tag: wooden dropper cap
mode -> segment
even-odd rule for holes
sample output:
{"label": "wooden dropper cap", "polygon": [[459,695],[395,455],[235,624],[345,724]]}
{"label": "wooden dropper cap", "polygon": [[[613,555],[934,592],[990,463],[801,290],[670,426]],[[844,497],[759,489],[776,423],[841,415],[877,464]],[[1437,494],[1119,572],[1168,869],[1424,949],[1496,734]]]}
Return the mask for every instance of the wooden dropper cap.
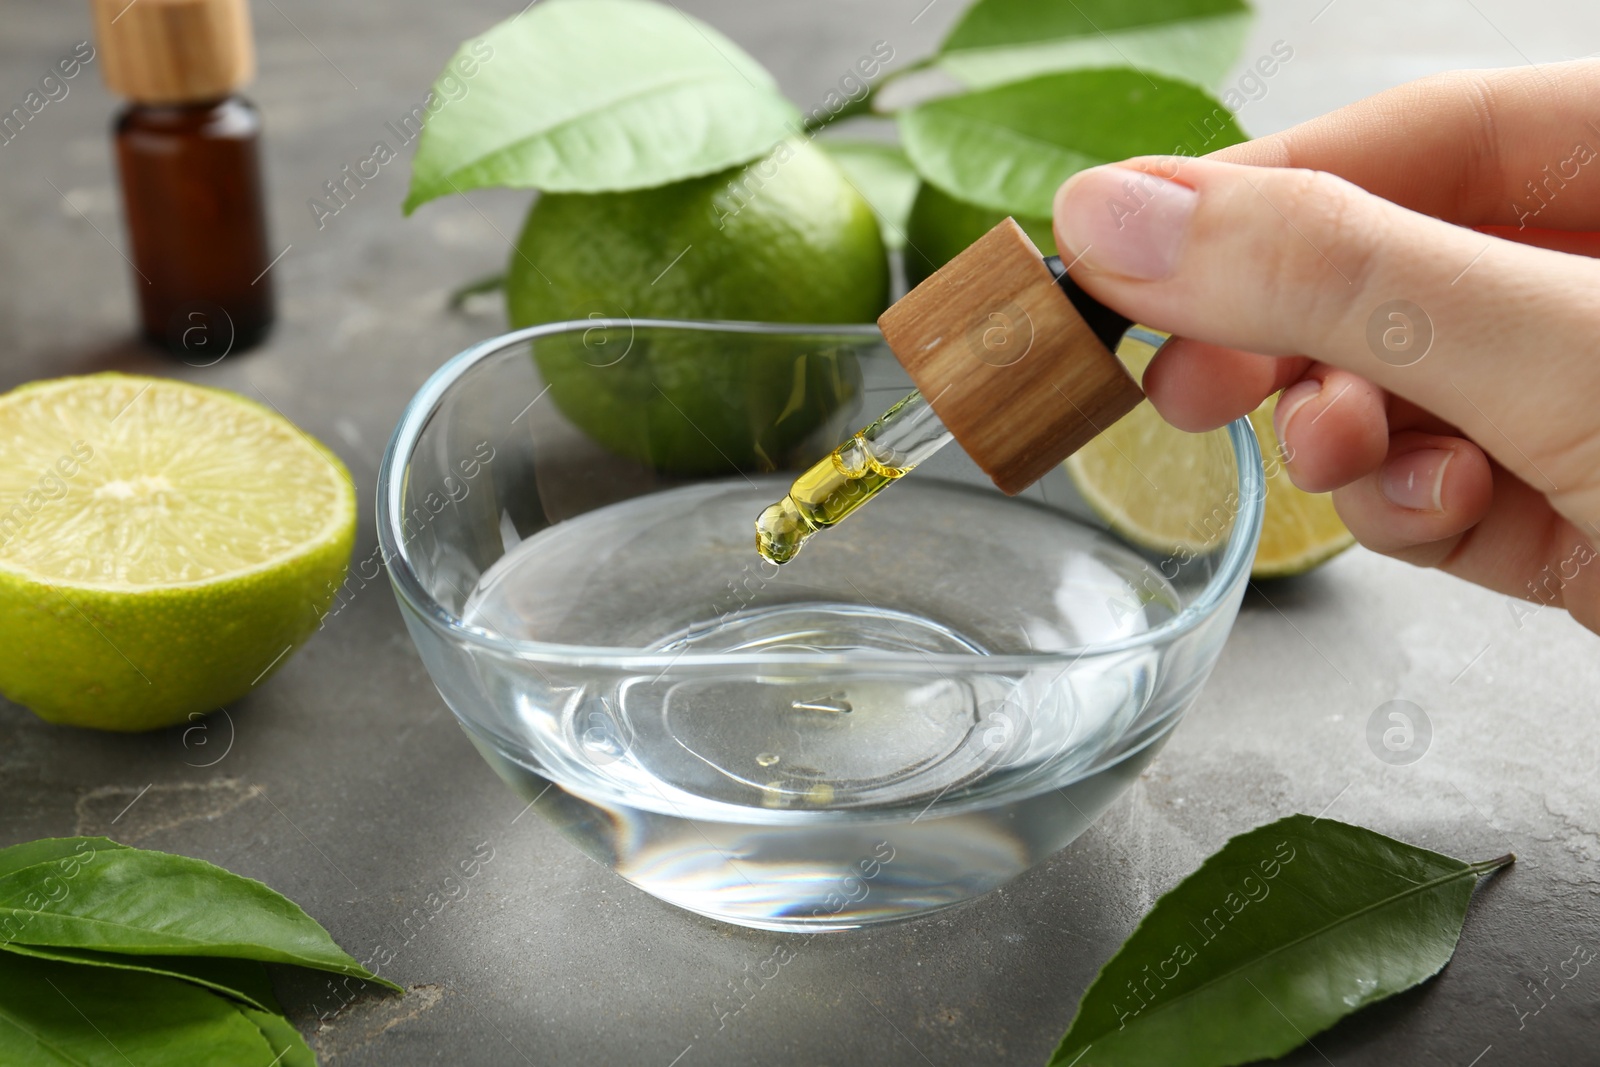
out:
{"label": "wooden dropper cap", "polygon": [[1062,270],[1059,279],[1018,224],[1008,217],[882,314],[878,321],[887,343],[958,444],[1005,494],[1018,494],[1135,407],[1144,397],[1141,389],[1112,350],[1128,322],[1081,293]]}
{"label": "wooden dropper cap", "polygon": [[254,76],[254,54],[247,0],[91,0],[104,80],[112,91],[141,104],[193,103],[224,98]]}

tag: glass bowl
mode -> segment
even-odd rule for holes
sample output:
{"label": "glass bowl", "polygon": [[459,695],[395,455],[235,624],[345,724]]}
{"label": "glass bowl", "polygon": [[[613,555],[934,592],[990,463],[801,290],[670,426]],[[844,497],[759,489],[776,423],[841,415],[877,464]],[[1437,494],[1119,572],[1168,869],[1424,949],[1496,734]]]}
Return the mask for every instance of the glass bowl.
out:
{"label": "glass bowl", "polygon": [[440,368],[410,403],[385,453],[377,491],[380,544],[408,629],[436,686],[488,763],[583,851],[650,894],[713,919],[769,930],[835,930],[915,916],[967,901],[1011,879],[1079,836],[1155,755],[1208,676],[1237,612],[1260,530],[1264,490],[1258,443],[1245,420],[1201,438],[1184,484],[1216,486],[1190,525],[1205,537],[1168,554],[1124,540],[1085,506],[1062,468],[1016,498],[1005,497],[952,445],[778,569],[755,555],[753,519],[803,469],[912,388],[875,328],[597,319],[527,328],[474,346]]}

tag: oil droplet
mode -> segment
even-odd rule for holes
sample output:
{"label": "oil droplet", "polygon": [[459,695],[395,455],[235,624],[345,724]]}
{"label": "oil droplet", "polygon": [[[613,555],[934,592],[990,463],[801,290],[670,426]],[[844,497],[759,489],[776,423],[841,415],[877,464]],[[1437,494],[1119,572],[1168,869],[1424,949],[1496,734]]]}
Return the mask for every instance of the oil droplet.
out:
{"label": "oil droplet", "polygon": [[805,800],[810,804],[816,806],[825,806],[831,803],[834,797],[834,791],[833,786],[825,782],[820,782],[812,785],[805,795]]}
{"label": "oil droplet", "polygon": [[787,496],[763,511],[756,521],[756,542],[758,553],[769,562],[780,565],[791,561],[816,530],[800,511],[791,497]]}
{"label": "oil droplet", "polygon": [[761,753],[756,756],[756,761],[759,766],[764,767],[768,767],[772,766],[780,761],[780,756],[773,753]]}

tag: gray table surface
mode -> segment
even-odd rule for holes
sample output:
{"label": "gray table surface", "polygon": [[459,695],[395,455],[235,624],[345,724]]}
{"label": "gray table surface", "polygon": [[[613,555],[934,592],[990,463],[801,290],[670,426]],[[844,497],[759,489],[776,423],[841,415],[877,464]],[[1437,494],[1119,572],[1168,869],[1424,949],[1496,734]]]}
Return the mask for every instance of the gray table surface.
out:
{"label": "gray table surface", "polygon": [[[1600,977],[1583,971],[1544,1005],[1529,991],[1581,945],[1600,950],[1600,727],[1594,723],[1600,644],[1553,609],[1520,621],[1507,599],[1356,550],[1312,576],[1251,592],[1209,687],[1160,759],[1085,837],[1012,885],[944,916],[864,933],[790,939],[710,923],[653,900],[580,855],[500,784],[466,742],[423,671],[386,587],[370,585],[262,689],[198,730],[125,737],[54,728],[0,701],[0,845],[48,835],[107,832],[125,842],[197,855],[269,883],[301,903],[359,957],[402,939],[392,970],[411,995],[361,999],[342,1010],[318,980],[279,980],[291,1017],[332,1064],[1041,1064],[1086,985],[1155,898],[1233,834],[1291,812],[1325,813],[1470,859],[1516,851],[1518,865],[1480,889],[1454,961],[1436,981],[1344,1021],[1289,1063],[1446,1065],[1599,1062]],[[306,201],[418,102],[455,42],[515,11],[517,2],[258,0],[255,6],[275,234],[283,321],[265,349],[202,371],[173,364],[127,341],[132,307],[105,127],[113,105],[92,69],[0,151],[0,385],[107,368],[180,375],[266,398],[338,451],[355,474],[363,503],[360,556],[373,549],[370,502],[381,448],[408,397],[445,357],[502,326],[497,304],[451,314],[448,289],[502,264],[528,195],[496,190],[438,202],[402,221],[406,163],[392,164],[319,232]],[[1556,60],[1600,49],[1600,9],[1589,0],[1297,0],[1267,3],[1245,57],[1287,40],[1295,54],[1240,117],[1251,132],[1268,132],[1401,81],[1441,69]],[[680,0],[767,63],[796,101],[809,104],[880,38],[907,59],[927,51],[959,12],[959,0],[827,0],[814,4]],[[89,30],[86,4],[0,0],[0,101],[7,109]],[[1381,763],[1366,741],[1371,713],[1395,697],[1417,702],[1433,724],[1431,749],[1409,767]],[[798,958],[721,1028],[715,1003],[782,940]],[[396,933],[446,877],[486,845],[493,853],[459,902]]]}

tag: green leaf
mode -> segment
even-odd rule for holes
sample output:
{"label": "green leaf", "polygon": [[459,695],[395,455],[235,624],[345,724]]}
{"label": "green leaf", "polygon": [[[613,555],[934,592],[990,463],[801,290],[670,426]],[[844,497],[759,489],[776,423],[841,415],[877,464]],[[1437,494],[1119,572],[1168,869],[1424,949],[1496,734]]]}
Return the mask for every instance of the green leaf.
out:
{"label": "green leaf", "polygon": [[959,200],[1008,213],[1050,217],[1054,192],[1067,177],[1081,169],[1142,154],[1199,155],[1246,139],[1227,109],[1204,91],[1185,83],[1124,68],[1066,72],[931,102],[904,112],[898,120],[907,154],[923,178]]}
{"label": "green leaf", "polygon": [[99,966],[157,974],[188,981],[230,997],[258,1010],[280,1011],[264,966],[256,961],[201,957],[130,956],[87,949],[25,945],[14,941],[0,945],[4,950],[31,957],[92,966]]}
{"label": "green leaf", "polygon": [[60,864],[61,872],[69,872],[77,868],[74,859],[92,859],[95,853],[128,848],[105,837],[69,837],[40,839],[0,849],[0,878],[23,868],[55,862]]}
{"label": "green leaf", "polygon": [[771,75],[728,38],[673,7],[639,0],[544,0],[460,47],[434,87],[435,110],[420,135],[405,212],[443,194],[493,186],[576,192],[616,191],[657,186],[719,171],[760,157],[801,126],[799,111],[781,96]]}
{"label": "green leaf", "polygon": [[1062,70],[1123,65],[1141,68],[1205,86],[1217,86],[1237,59],[1253,18],[1246,0],[1083,0],[977,0],[941,44],[938,64],[968,86],[982,88]]}
{"label": "green leaf", "polygon": [[272,1061],[273,1067],[317,1067],[316,1057],[296,1028],[280,1015],[240,1007],[240,1013],[255,1024],[277,1058]]}
{"label": "green leaf", "polygon": [[185,982],[123,971],[50,962],[0,952],[0,1062],[10,1067],[127,1067],[128,1063],[164,1067],[280,1067],[285,1061],[303,1066],[315,1060],[275,1058],[280,1050],[255,1021],[229,1001]]}
{"label": "green leaf", "polygon": [[892,249],[903,248],[907,222],[920,180],[903,151],[895,145],[876,142],[831,140],[818,141],[839,164],[848,179],[872,208],[877,217],[886,246]]}
{"label": "green leaf", "polygon": [[337,946],[322,927],[295,904],[263,884],[197,859],[121,846],[100,837],[34,842],[0,851],[0,942],[145,956],[225,957],[291,964],[354,976],[399,990],[399,986],[373,975]]}
{"label": "green leaf", "polygon": [[1050,1067],[1223,1067],[1282,1055],[1362,1006],[1409,988],[1440,971],[1454,951],[1477,878],[1514,860],[1511,856],[1472,865],[1353,826],[1297,814],[1235,837],[1184,881],[1160,898],[1085,993],[1069,1031],[1050,1061]]}

